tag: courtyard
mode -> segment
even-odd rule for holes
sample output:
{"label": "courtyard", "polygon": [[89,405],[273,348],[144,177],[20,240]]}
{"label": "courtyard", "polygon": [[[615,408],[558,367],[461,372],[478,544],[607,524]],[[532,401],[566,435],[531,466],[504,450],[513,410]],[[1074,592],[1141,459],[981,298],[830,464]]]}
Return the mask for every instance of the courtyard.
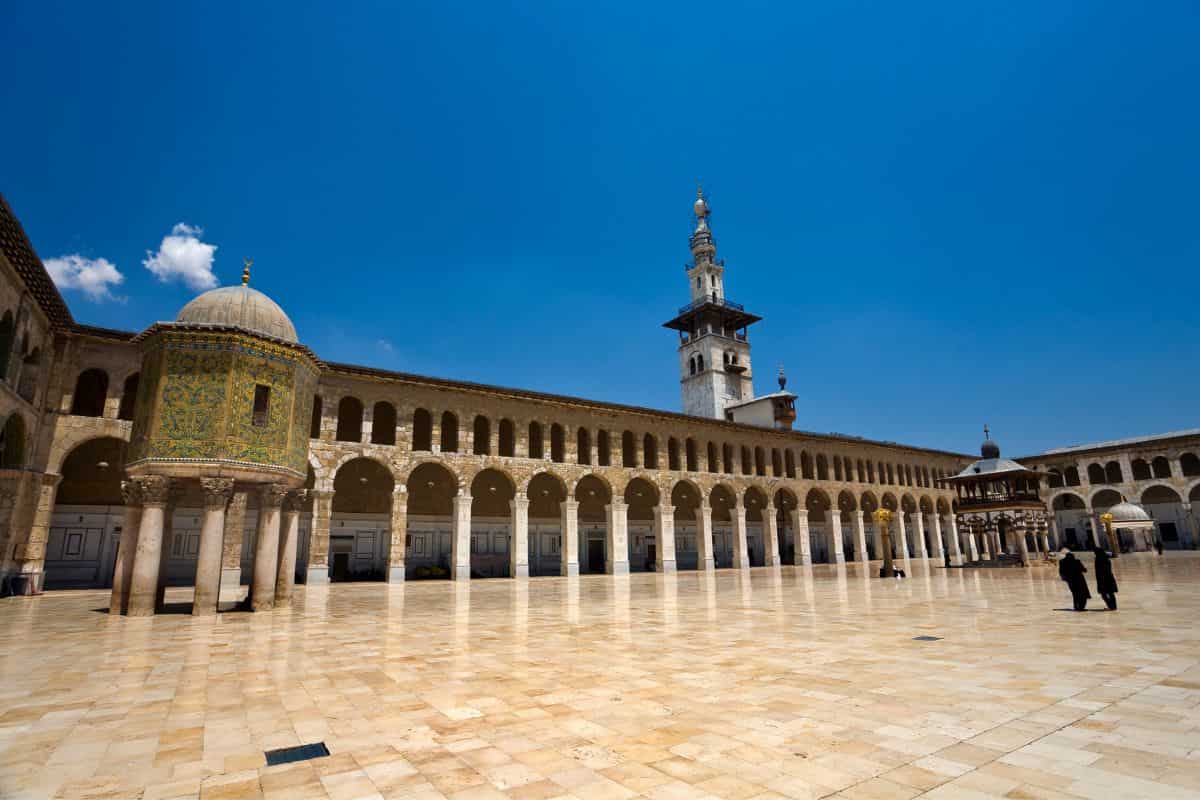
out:
{"label": "courtyard", "polygon": [[[291,609],[193,618],[185,613],[136,618],[107,615],[107,591],[62,591],[0,601],[0,796],[7,798],[585,798],[985,798],[1200,798],[1200,666],[1199,554],[1125,555],[1116,561],[1121,611],[1075,614],[1055,568],[945,570],[913,560],[906,581],[866,579],[860,565],[462,582],[359,583],[297,588]],[[267,767],[263,751],[324,741],[329,757]],[[192,590],[171,589],[167,600],[185,610]]]}

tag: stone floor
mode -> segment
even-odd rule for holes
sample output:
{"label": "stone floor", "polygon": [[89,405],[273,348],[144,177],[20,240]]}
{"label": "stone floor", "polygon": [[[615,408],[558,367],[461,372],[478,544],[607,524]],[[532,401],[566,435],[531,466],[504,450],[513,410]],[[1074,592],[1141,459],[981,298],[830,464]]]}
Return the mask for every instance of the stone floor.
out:
{"label": "stone floor", "polygon": [[[103,592],[60,592],[0,603],[0,798],[512,798],[962,798],[1200,798],[1200,553],[1119,558],[1121,611],[1075,614],[1055,570],[911,570],[907,581],[864,579],[857,566],[696,574],[451,583],[362,584],[302,589],[292,610],[198,619],[181,614],[145,619],[108,617]],[[324,740],[332,756],[292,765],[264,767],[264,750]]]}

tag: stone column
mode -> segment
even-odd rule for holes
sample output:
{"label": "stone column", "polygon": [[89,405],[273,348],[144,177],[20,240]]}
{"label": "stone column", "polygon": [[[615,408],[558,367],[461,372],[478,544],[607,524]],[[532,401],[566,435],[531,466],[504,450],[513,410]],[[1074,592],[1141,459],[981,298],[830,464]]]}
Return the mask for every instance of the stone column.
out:
{"label": "stone column", "polygon": [[715,563],[713,550],[712,509],[708,503],[701,503],[697,509],[697,532],[698,568],[703,571],[714,571]]}
{"label": "stone column", "polygon": [[934,552],[933,555],[936,560],[943,561],[945,553],[943,546],[941,526],[939,517],[935,512],[930,514]]}
{"label": "stone column", "polygon": [[171,482],[166,478],[159,476],[144,476],[133,479],[142,503],[142,510],[132,573],[130,578],[127,605],[128,616],[152,616],[155,611],[158,589],[161,556],[163,549],[163,536],[164,520]]}
{"label": "stone column", "polygon": [[982,546],[981,557],[986,560],[990,560],[993,558],[992,551],[992,542],[990,532],[984,527],[979,530],[980,542]]}
{"label": "stone column", "polygon": [[869,562],[869,553],[868,553],[864,519],[867,512],[855,511],[851,513],[855,542],[856,554],[859,561],[865,564]]}
{"label": "stone column", "polygon": [[797,509],[792,512],[795,541],[796,564],[806,566],[810,566],[812,562],[810,534],[808,523],[808,511],[804,509]]}
{"label": "stone column", "polygon": [[[41,482],[36,488],[37,496],[28,536],[23,545],[17,549],[20,573],[29,578],[28,594],[41,594],[44,582],[45,554],[58,488],[63,477],[59,474],[45,473],[40,476]],[[16,524],[20,525],[20,520],[13,520]],[[16,506],[12,511],[16,514]]]}
{"label": "stone column", "polygon": [[911,559],[911,554],[904,517],[904,512],[900,511],[893,515],[896,524],[897,542],[898,546],[899,558],[904,559]]}
{"label": "stone column", "polygon": [[399,484],[394,487],[391,499],[391,509],[389,533],[388,583],[403,583],[406,578],[407,518],[407,490],[403,484]]}
{"label": "stone column", "polygon": [[121,481],[121,488],[124,504],[124,513],[121,536],[119,541],[114,571],[109,613],[118,615],[126,613],[129,588],[133,569],[138,533],[142,511],[141,500],[136,483],[132,481]]}
{"label": "stone column", "polygon": [[656,572],[667,574],[676,572],[676,558],[674,512],[674,506],[660,504],[654,508],[654,530],[656,541]]}
{"label": "stone column", "polygon": [[200,481],[203,492],[204,508],[196,568],[192,614],[196,616],[208,615],[217,613],[220,590],[222,554],[226,506],[232,493],[233,481],[229,479],[203,477]]}
{"label": "stone column", "polygon": [[732,530],[734,543],[733,566],[740,569],[749,568],[748,546],[746,526],[746,508],[739,502],[736,506],[730,509],[731,515]]}
{"label": "stone column", "polygon": [[605,571],[610,574],[622,575],[629,574],[627,530],[627,506],[623,499],[614,497],[609,505],[605,505],[606,513],[606,560]]}
{"label": "stone column", "polygon": [[313,499],[313,515],[310,536],[308,567],[306,583],[310,585],[329,584],[329,544],[332,507],[334,491],[313,491],[311,495]]}
{"label": "stone column", "polygon": [[529,501],[526,495],[519,494],[510,502],[511,518],[510,567],[510,575],[514,578],[529,578],[528,512]]}
{"label": "stone column", "polygon": [[578,510],[579,502],[570,499],[560,502],[560,575],[565,576],[579,576],[579,571]]}
{"label": "stone column", "polygon": [[[882,527],[876,521],[873,527],[873,538],[876,556],[880,559],[884,557],[883,548],[883,534]],[[865,519],[871,518],[871,512],[863,512]]]}
{"label": "stone column", "polygon": [[832,542],[832,550],[834,563],[841,564],[845,563],[845,558],[841,514],[840,510],[836,508],[832,508],[826,511],[829,517],[829,532]]}
{"label": "stone column", "polygon": [[246,491],[234,491],[225,512],[221,582],[221,592],[236,596],[239,592],[242,578],[241,569],[245,522],[249,497]]}
{"label": "stone column", "polygon": [[1017,552],[1021,560],[1022,566],[1029,566],[1030,562],[1026,537],[1026,528],[1022,525],[1013,525],[1012,532],[1017,544]]}
{"label": "stone column", "polygon": [[284,502],[281,523],[274,602],[276,608],[285,608],[290,607],[294,586],[298,544],[300,511],[306,496],[305,490],[299,490],[288,494]]}
{"label": "stone column", "polygon": [[765,558],[765,566],[772,567],[781,565],[781,559],[779,545],[777,511],[773,504],[768,503],[762,511]]}
{"label": "stone column", "polygon": [[966,534],[969,554],[971,562],[976,562],[980,560],[980,552],[977,545],[976,533],[973,525],[968,524],[966,528]]}
{"label": "stone column", "polygon": [[451,540],[451,554],[452,558],[451,573],[452,581],[470,580],[471,518],[473,497],[463,489],[452,499]]}
{"label": "stone column", "polygon": [[167,494],[167,502],[164,510],[162,544],[160,551],[160,565],[156,597],[156,612],[164,611],[167,585],[169,560],[173,543],[173,531],[174,519],[179,499],[183,491],[183,487],[178,480],[173,480]]}
{"label": "stone column", "polygon": [[1047,518],[1047,526],[1051,548],[1057,549],[1062,545],[1057,530],[1057,521],[1055,512],[1050,511]]}
{"label": "stone column", "polygon": [[950,560],[951,566],[958,567],[962,567],[964,561],[959,538],[959,533],[954,515],[949,514],[945,516],[944,523],[947,535],[946,539],[950,549]]}
{"label": "stone column", "polygon": [[261,488],[259,502],[260,514],[255,546],[255,556],[251,589],[251,608],[255,611],[268,611],[274,609],[280,538],[281,512],[281,504],[287,492],[286,487],[280,484],[267,484]]}
{"label": "stone column", "polygon": [[916,551],[920,559],[928,559],[928,549],[925,541],[924,528],[924,516],[922,512],[918,510],[913,513],[914,528],[915,526],[914,537],[917,544]]}
{"label": "stone column", "polygon": [[1192,515],[1192,504],[1189,502],[1182,502],[1181,506],[1187,531],[1188,539],[1187,547],[1196,548],[1198,543],[1197,539],[1195,518]]}

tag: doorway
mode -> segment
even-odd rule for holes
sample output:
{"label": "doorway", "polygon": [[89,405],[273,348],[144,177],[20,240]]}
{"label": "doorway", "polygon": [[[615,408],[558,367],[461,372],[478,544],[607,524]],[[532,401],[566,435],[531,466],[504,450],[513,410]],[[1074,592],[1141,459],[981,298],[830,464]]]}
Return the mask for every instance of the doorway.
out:
{"label": "doorway", "polygon": [[587,558],[588,572],[595,574],[603,574],[605,571],[605,544],[604,540],[598,539],[589,539],[587,543]]}

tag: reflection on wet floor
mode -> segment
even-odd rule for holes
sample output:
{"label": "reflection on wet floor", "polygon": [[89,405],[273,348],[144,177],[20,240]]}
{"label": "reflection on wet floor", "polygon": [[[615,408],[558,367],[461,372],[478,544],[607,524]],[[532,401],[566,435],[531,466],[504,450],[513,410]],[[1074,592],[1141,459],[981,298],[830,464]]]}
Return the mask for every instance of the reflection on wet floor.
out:
{"label": "reflection on wet floor", "polygon": [[[1193,797],[1199,798],[1200,625],[1200,555],[1185,553],[1127,555],[1116,562],[1121,611],[1076,614],[1055,569],[949,570],[912,561],[905,581],[865,577],[862,565],[568,578],[298,587],[294,608],[277,612],[137,618],[107,616],[107,592],[61,592],[0,602],[0,797],[37,797],[501,798],[896,797]],[[332,755],[266,768],[263,751],[324,741]],[[169,601],[187,602],[191,590],[171,590]]]}

